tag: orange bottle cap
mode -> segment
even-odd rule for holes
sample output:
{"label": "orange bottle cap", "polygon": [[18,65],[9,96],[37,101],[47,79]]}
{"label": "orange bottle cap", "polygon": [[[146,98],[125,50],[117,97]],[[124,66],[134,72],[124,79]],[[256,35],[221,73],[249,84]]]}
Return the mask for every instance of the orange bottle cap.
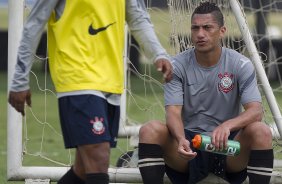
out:
{"label": "orange bottle cap", "polygon": [[202,140],[201,135],[198,134],[197,136],[196,134],[192,140],[192,143],[194,148],[199,149],[201,145]]}

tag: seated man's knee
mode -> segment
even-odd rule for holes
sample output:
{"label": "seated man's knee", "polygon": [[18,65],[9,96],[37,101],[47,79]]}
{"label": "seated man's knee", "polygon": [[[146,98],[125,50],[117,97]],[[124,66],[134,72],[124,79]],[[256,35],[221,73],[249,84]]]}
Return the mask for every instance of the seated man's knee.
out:
{"label": "seated man's knee", "polygon": [[244,128],[244,130],[243,132],[248,139],[252,141],[252,143],[258,143],[263,145],[267,145],[272,144],[272,133],[269,126],[267,124],[260,122],[257,122],[253,123]]}
{"label": "seated man's knee", "polygon": [[166,127],[162,122],[158,121],[152,121],[148,122],[141,127],[139,131],[139,136],[140,142],[149,142],[157,140],[159,138],[167,132],[167,128]]}

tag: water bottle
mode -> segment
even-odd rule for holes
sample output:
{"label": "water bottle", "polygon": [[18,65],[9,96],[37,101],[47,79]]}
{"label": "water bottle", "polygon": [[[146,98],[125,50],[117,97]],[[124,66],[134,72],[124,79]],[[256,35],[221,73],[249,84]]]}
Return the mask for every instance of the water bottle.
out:
{"label": "water bottle", "polygon": [[235,156],[239,154],[240,152],[240,143],[237,141],[232,140],[228,140],[227,144],[227,148],[223,148],[223,150],[216,150],[214,145],[211,142],[211,137],[206,135],[198,134],[194,136],[194,137],[192,140],[192,144],[194,148],[204,151],[220,154],[231,156]]}

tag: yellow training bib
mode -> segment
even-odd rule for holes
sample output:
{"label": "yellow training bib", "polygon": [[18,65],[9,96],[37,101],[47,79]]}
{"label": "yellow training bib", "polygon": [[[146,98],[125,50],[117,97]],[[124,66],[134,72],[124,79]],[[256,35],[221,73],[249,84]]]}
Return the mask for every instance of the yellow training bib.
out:
{"label": "yellow training bib", "polygon": [[53,13],[49,21],[48,28],[48,43],[49,63],[51,75],[53,81],[57,92],[67,92],[79,90],[96,90],[119,94],[123,92],[124,85],[123,78],[124,73],[123,68],[124,35],[125,17],[125,0],[66,0],[64,11],[59,20],[55,20],[55,13]]}

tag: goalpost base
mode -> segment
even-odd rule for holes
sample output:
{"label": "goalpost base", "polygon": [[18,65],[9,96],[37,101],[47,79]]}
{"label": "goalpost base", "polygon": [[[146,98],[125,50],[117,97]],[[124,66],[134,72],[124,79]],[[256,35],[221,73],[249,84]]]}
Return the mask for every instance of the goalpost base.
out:
{"label": "goalpost base", "polygon": [[[227,182],[220,178],[215,176],[216,175],[210,174],[208,177],[203,180],[204,181],[199,182],[199,184],[212,184],[216,183],[221,184],[228,184]],[[26,179],[25,182],[25,184],[51,184],[56,182],[51,182],[51,180],[49,179]],[[271,181],[270,183],[275,184],[282,184],[282,175],[278,173],[275,173],[275,176],[272,176]],[[166,175],[165,179],[165,183],[167,184],[171,184],[170,183],[168,179]],[[242,184],[249,184],[248,179]],[[118,183],[121,184],[127,184],[125,183]]]}
{"label": "goalpost base", "polygon": [[[70,168],[64,167],[60,168],[55,167],[51,167],[47,169],[43,167],[22,167],[17,175],[8,179],[8,180],[12,181],[18,181],[25,180],[25,184],[45,184],[56,183],[57,180]],[[111,183],[142,183],[142,179],[138,168],[109,168],[109,172],[110,180]],[[224,180],[212,174],[209,174],[209,176],[199,183],[202,184],[212,184],[216,183],[223,184],[228,184]],[[273,171],[270,184],[282,184],[282,173],[280,169],[282,170],[280,167],[277,171]],[[166,184],[170,184],[169,180],[167,176],[166,175],[164,180]],[[244,183],[245,184],[249,184],[248,180],[247,179]],[[26,178],[34,178],[32,179],[24,179]],[[30,177],[23,177],[25,176],[29,175],[28,176]],[[43,176],[42,173],[46,173]],[[276,167],[277,163],[275,163]],[[38,172],[38,174],[35,173]],[[37,179],[40,178],[42,179]]]}
{"label": "goalpost base", "polygon": [[25,184],[50,184],[51,183],[50,179],[25,179]]}

